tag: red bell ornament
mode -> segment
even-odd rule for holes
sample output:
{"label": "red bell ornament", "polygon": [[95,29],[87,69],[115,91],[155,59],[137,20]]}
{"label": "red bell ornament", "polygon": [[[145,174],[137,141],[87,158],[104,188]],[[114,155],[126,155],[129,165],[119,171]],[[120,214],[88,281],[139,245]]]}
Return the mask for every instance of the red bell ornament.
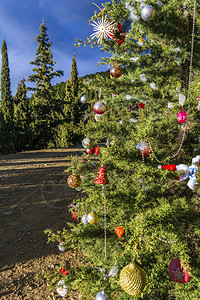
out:
{"label": "red bell ornament", "polygon": [[178,113],[177,114],[177,119],[179,123],[184,123],[187,119],[188,116],[184,109],[182,108],[180,112]]}
{"label": "red bell ornament", "polygon": [[107,110],[105,109],[107,109],[105,104],[100,100],[94,104],[93,109],[96,114],[101,115]]}
{"label": "red bell ornament", "polygon": [[102,165],[99,169],[97,177],[94,182],[94,183],[104,185],[109,183],[109,181],[107,177],[107,169]]}
{"label": "red bell ornament", "polygon": [[122,70],[116,63],[115,66],[114,66],[110,69],[110,73],[111,77],[115,78],[119,78],[122,74]]}
{"label": "red bell ornament", "polygon": [[189,271],[184,271],[184,267],[181,267],[181,263],[179,258],[174,258],[170,263],[168,267],[170,277],[176,282],[182,284],[184,284],[190,281],[191,277],[188,272]]}

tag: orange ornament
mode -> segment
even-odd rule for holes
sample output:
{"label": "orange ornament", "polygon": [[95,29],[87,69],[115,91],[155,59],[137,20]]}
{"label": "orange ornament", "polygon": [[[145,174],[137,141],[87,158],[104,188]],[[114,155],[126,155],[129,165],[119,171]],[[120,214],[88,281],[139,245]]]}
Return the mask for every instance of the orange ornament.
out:
{"label": "orange ornament", "polygon": [[119,236],[117,237],[121,238],[125,230],[126,229],[124,229],[119,226],[115,229],[115,233]]}

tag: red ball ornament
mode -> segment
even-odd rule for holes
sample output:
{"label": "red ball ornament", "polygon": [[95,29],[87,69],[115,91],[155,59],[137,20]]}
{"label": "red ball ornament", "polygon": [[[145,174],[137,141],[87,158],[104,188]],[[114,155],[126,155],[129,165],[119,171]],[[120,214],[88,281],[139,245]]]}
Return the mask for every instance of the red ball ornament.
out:
{"label": "red ball ornament", "polygon": [[104,113],[106,110],[107,109],[105,104],[100,100],[94,104],[93,109],[95,113],[100,115]]}
{"label": "red ball ornament", "polygon": [[140,155],[146,157],[151,153],[151,150],[149,144],[144,141],[139,143],[138,143],[136,147],[136,148],[140,150]]}
{"label": "red ball ornament", "polygon": [[176,282],[181,284],[185,284],[185,283],[189,282],[192,277],[188,274],[188,271],[184,271],[184,267],[181,267],[181,263],[179,258],[176,258],[171,261],[168,267],[170,277]]}
{"label": "red ball ornament", "polygon": [[187,119],[188,116],[184,109],[182,108],[180,112],[178,113],[177,114],[177,119],[179,123],[184,123]]}
{"label": "red ball ornament", "polygon": [[116,63],[115,66],[114,66],[110,69],[110,73],[111,77],[115,78],[119,78],[122,74],[122,70],[119,66],[118,67]]}
{"label": "red ball ornament", "polygon": [[72,214],[72,218],[76,220],[77,218],[78,217],[76,212],[75,212],[73,213]]}
{"label": "red ball ornament", "polygon": [[99,169],[97,177],[94,182],[94,183],[104,185],[104,184],[108,184],[109,182],[108,178],[107,177],[107,169],[102,165]]}
{"label": "red ball ornament", "polygon": [[63,268],[60,268],[60,270],[63,275],[67,275],[68,273],[68,271]]}
{"label": "red ball ornament", "polygon": [[95,152],[95,147],[87,149],[86,148],[86,153],[90,155],[94,154]]}

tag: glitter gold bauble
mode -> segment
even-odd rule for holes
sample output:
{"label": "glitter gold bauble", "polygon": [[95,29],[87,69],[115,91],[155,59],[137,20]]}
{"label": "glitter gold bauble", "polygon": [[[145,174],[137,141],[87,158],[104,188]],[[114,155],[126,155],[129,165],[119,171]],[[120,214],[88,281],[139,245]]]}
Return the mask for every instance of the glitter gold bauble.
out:
{"label": "glitter gold bauble", "polygon": [[69,176],[67,180],[68,185],[70,186],[68,187],[74,188],[78,187],[81,183],[81,179],[80,176],[73,174]]}
{"label": "glitter gold bauble", "polygon": [[89,224],[95,224],[98,220],[98,214],[97,216],[96,212],[93,211],[87,215],[87,220]]}
{"label": "glitter gold bauble", "polygon": [[131,263],[125,267],[124,267],[120,273],[120,278],[119,278],[122,289],[128,294],[132,296],[139,295],[137,294],[141,293],[144,288],[146,284],[146,276],[144,271],[143,270],[143,269],[133,262],[134,263]]}

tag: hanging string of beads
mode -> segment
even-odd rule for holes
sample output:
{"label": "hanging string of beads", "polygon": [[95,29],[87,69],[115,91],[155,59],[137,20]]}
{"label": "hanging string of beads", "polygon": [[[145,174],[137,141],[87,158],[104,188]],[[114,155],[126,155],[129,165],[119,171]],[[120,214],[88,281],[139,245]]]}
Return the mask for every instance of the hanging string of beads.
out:
{"label": "hanging string of beads", "polygon": [[[187,95],[188,107],[187,114],[189,114],[190,106],[189,101],[191,84],[192,76],[193,55],[194,51],[194,33],[195,29],[196,11],[196,0],[194,0],[193,17],[192,33],[191,46],[190,62],[189,71],[189,77]],[[162,161],[158,159],[151,145],[149,138],[148,139],[148,143],[151,151],[155,159],[158,163],[162,163],[169,159],[175,158],[179,153],[183,145],[184,140],[187,129],[188,118],[187,118],[183,131],[183,133],[181,141],[179,147],[174,155],[168,157],[163,160]]]}
{"label": "hanging string of beads", "polygon": [[107,260],[107,230],[106,225],[107,227],[106,220],[106,213],[107,215],[106,206],[106,198],[104,192],[104,185],[102,185],[102,196],[104,199],[104,247],[105,251],[104,249],[105,255],[105,263]]}
{"label": "hanging string of beads", "polygon": [[[158,237],[157,238],[157,239],[165,243],[177,243],[177,241],[173,241],[162,239]],[[199,241],[200,239],[200,238],[193,238],[189,235],[184,236],[187,237],[191,238],[193,241]]]}

